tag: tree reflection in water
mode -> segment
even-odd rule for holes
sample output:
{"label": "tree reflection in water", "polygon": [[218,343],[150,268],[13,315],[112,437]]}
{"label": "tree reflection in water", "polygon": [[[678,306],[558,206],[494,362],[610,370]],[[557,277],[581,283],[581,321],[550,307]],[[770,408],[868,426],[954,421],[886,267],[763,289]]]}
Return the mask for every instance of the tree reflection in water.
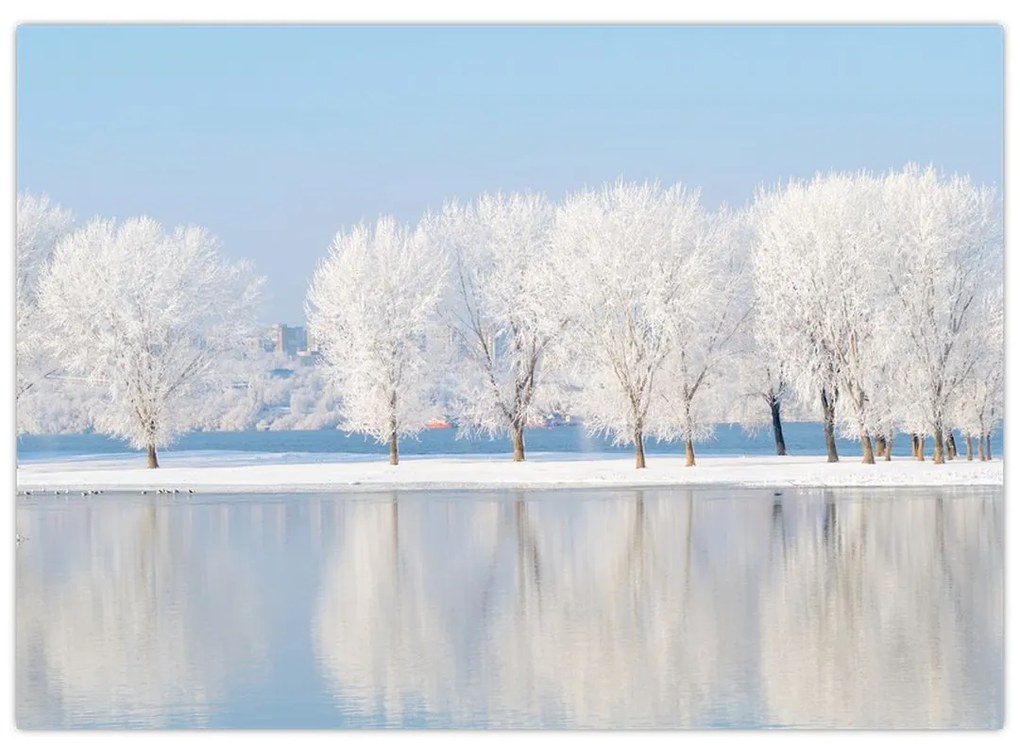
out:
{"label": "tree reflection in water", "polygon": [[17,710],[19,726],[55,728],[95,723],[96,711],[103,712],[102,726],[163,727],[177,723],[200,727],[207,722],[210,706],[222,693],[226,679],[240,668],[254,666],[266,651],[260,619],[265,612],[252,580],[216,538],[214,525],[226,525],[226,514],[215,515],[200,532],[155,501],[138,501],[109,508],[109,504],[83,505],[65,513],[35,512],[18,518],[33,535],[28,552],[18,549],[16,630]]}
{"label": "tree reflection in water", "polygon": [[716,726],[993,727],[1003,718],[1003,551],[1000,496],[995,491],[703,490],[609,492],[414,493],[233,497],[181,503],[134,497],[18,502],[17,531],[30,538],[17,546],[16,670],[18,723],[21,727],[152,726],[712,727]]}
{"label": "tree reflection in water", "polygon": [[332,556],[313,624],[314,645],[338,707],[361,718],[364,724],[523,727],[890,726],[994,726],[1002,717],[1002,553],[993,500],[820,492],[729,497],[724,492],[605,493],[583,498],[562,494],[440,501],[410,496],[345,504],[345,532]]}

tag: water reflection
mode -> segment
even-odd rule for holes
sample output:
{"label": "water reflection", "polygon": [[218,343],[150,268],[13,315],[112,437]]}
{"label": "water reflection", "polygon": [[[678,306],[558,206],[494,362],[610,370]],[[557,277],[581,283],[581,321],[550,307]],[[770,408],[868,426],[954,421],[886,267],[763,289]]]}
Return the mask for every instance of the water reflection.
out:
{"label": "water reflection", "polygon": [[1003,557],[1000,490],[924,492],[706,491],[512,494],[399,494],[252,498],[213,503],[18,505],[18,529],[31,539],[17,547],[17,713],[20,726],[127,725],[256,726],[619,727],[803,726],[822,727],[995,727],[1003,718]]}
{"label": "water reflection", "polygon": [[194,529],[190,513],[136,501],[111,508],[110,503],[63,508],[59,503],[34,512],[18,511],[18,530],[32,537],[18,546],[16,634],[17,713],[19,726],[51,728],[84,725],[162,727],[177,724],[199,726],[207,724],[210,706],[222,693],[226,678],[255,663],[265,652],[261,630],[262,602],[253,579],[229,555],[215,532],[228,521],[213,514],[205,529]]}
{"label": "water reflection", "polygon": [[761,675],[766,706],[771,722],[819,726],[865,726],[944,727],[998,725],[1002,717],[1002,633],[1003,594],[998,502],[954,499],[876,500],[842,503],[825,494],[825,526],[818,540],[809,503],[800,502],[780,517],[789,536],[783,540],[782,558],[771,563],[761,596]]}
{"label": "water reflection", "polygon": [[721,498],[686,492],[657,495],[639,493],[581,500],[559,497],[437,504],[416,496],[354,503],[345,510],[345,535],[332,556],[313,624],[315,644],[337,706],[388,726],[420,721],[443,726],[689,727],[730,726],[942,727],[999,725],[1002,714],[1002,574],[997,500],[925,497],[848,499],[828,493]]}

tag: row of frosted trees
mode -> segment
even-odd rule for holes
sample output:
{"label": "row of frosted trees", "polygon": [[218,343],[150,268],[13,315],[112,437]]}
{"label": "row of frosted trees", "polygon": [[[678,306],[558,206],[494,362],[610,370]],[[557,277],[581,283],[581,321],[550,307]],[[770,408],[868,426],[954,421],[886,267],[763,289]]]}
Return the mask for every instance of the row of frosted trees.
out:
{"label": "row of frosted trees", "polygon": [[550,411],[576,413],[591,431],[634,446],[637,468],[645,467],[645,438],[682,443],[687,465],[695,465],[694,447],[722,420],[770,419],[782,455],[781,408],[786,400],[815,409],[823,422],[829,461],[837,461],[836,432],[859,439],[864,463],[890,457],[895,431],[911,433],[915,457],[924,458],[925,437],[933,438],[935,464],[955,454],[954,428],[964,436],[969,460],[977,437],[980,460],[991,456],[990,437],[1002,414],[1003,382],[1002,240],[996,192],[967,179],[909,165],[890,173],[835,173],[759,191],[748,210],[705,209],[695,189],[623,182],[575,192],[558,204],[537,193],[486,194],[469,204],[451,203],[408,227],[389,217],[339,233],[312,281],[307,300],[308,321],[342,401],[343,427],[389,443],[391,464],[397,464],[399,437],[416,434],[436,415],[454,415],[465,431],[510,436],[515,460],[525,459],[525,427]]}
{"label": "row of frosted trees", "polygon": [[[761,191],[746,211],[706,210],[693,190],[623,182],[573,193],[557,204],[538,194],[483,195],[471,204],[449,203],[411,227],[387,218],[340,233],[315,275],[308,296],[309,324],[340,402],[343,427],[387,442],[396,465],[399,437],[414,434],[435,416],[454,416],[466,432],[509,436],[516,461],[525,459],[525,427],[551,411],[579,415],[591,431],[634,446],[637,466],[643,468],[645,438],[677,442],[693,466],[694,448],[720,421],[771,422],[779,454],[784,454],[780,416],[785,405],[823,420],[830,461],[837,459],[836,431],[860,439],[864,461],[890,456],[895,431],[913,434],[914,456],[924,457],[925,437],[933,438],[935,463],[955,455],[954,429],[964,437],[968,457],[991,457],[990,437],[1002,416],[1003,370],[1002,242],[996,193],[962,178],[910,166],[890,174],[836,173]],[[17,401],[44,393],[49,377],[82,385],[101,399],[90,425],[147,450],[149,466],[158,466],[156,449],[196,425],[233,382],[256,333],[255,311],[261,283],[248,265],[224,260],[215,237],[196,227],[167,230],[148,218],[75,224],[70,214],[44,197],[22,194],[17,205]]]}

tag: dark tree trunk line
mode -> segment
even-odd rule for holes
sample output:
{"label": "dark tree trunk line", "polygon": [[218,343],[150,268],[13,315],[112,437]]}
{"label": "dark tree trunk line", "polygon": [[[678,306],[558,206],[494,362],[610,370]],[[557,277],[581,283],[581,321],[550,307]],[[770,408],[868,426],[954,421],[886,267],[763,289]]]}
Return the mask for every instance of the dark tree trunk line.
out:
{"label": "dark tree trunk line", "polygon": [[[513,462],[525,462],[525,447],[524,430],[526,413],[534,396],[535,382],[535,375],[539,353],[532,344],[527,374],[524,379],[518,379],[515,383],[515,395],[512,410],[507,412],[511,417],[511,435],[513,447]],[[516,330],[513,335],[520,351],[519,339]]]}
{"label": "dark tree trunk line", "polygon": [[951,460],[955,459],[958,453],[954,436],[952,430],[948,430],[946,437],[946,446],[947,458]]}
{"label": "dark tree trunk line", "polygon": [[839,459],[834,432],[834,416],[835,398],[831,399],[825,388],[821,389],[821,400],[823,412],[823,426],[828,462],[837,462]]}
{"label": "dark tree trunk line", "polygon": [[967,461],[973,461],[974,453],[974,441],[972,436],[965,436],[966,457]]}
{"label": "dark tree trunk line", "polygon": [[772,426],[777,456],[783,456],[787,455],[785,442],[782,429],[781,414],[781,401],[773,397],[769,403],[771,412]]}
{"label": "dark tree trunk line", "polygon": [[[695,441],[689,429],[683,437],[683,467],[695,467]],[[684,385],[683,400],[683,415],[686,420],[687,427],[691,427],[691,399],[694,395],[694,391],[688,392]]]}
{"label": "dark tree trunk line", "polygon": [[639,425],[635,427],[634,434],[635,457],[636,469],[642,469],[646,468],[643,438],[643,428]]}
{"label": "dark tree trunk line", "polygon": [[389,464],[394,466],[399,464],[399,460],[397,430],[397,419],[396,410],[397,398],[396,391],[392,390],[390,400],[390,426],[389,449]]}
{"label": "dark tree trunk line", "polygon": [[147,455],[147,469],[155,469],[159,467],[156,450],[156,442],[158,429],[157,422],[147,411],[136,408],[136,412],[142,425],[147,443],[146,447]]}

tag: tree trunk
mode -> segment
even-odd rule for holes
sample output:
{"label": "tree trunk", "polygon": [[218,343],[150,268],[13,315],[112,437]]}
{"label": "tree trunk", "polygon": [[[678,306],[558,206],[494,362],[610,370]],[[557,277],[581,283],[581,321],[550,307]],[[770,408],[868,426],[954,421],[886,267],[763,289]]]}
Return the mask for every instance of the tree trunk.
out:
{"label": "tree trunk", "polygon": [[389,425],[390,431],[389,454],[389,465],[398,465],[399,461],[397,438],[397,394],[395,388],[391,392],[389,404],[390,416]]}
{"label": "tree trunk", "polygon": [[828,462],[836,462],[839,460],[834,433],[834,402],[830,402],[824,387],[821,392],[821,399],[823,411],[824,431]]}
{"label": "tree trunk", "polygon": [[920,461],[925,461],[925,454],[926,436],[922,434],[917,436],[917,444],[916,459]]}
{"label": "tree trunk", "polygon": [[862,448],[862,463],[867,464],[875,464],[875,458],[870,435],[867,433],[863,433],[860,437]]}
{"label": "tree trunk", "polygon": [[685,438],[685,454],[686,456],[685,467],[691,467],[695,465],[695,456],[693,442],[689,436]]}
{"label": "tree trunk", "polygon": [[149,444],[147,447],[147,468],[151,469],[155,469],[159,467],[157,458],[156,449],[154,444]]}
{"label": "tree trunk", "polygon": [[946,440],[947,456],[949,460],[955,459],[958,454],[954,435],[951,429],[947,433]]}
{"label": "tree trunk", "polygon": [[885,438],[884,460],[891,461],[894,440],[895,438],[895,431],[891,431]]}
{"label": "tree trunk", "polygon": [[773,431],[777,456],[785,456],[787,453],[782,429],[781,416],[781,402],[778,400],[772,400],[770,404]]}
{"label": "tree trunk", "polygon": [[967,461],[973,461],[974,453],[974,444],[973,437],[969,435],[965,437],[966,453],[966,457]]}
{"label": "tree trunk", "polygon": [[933,436],[934,442],[933,460],[934,464],[944,464],[945,462],[944,444],[943,437],[943,431],[940,426],[936,426]]}
{"label": "tree trunk", "polygon": [[911,447],[911,455],[914,459],[918,459],[918,437],[916,433],[910,433]]}
{"label": "tree trunk", "polygon": [[513,450],[513,461],[517,462],[525,461],[523,425],[515,425],[512,432]]}
{"label": "tree trunk", "polygon": [[986,437],[986,457],[990,462],[993,458],[992,453],[991,438],[991,434],[989,433],[985,435]]}
{"label": "tree trunk", "polygon": [[986,454],[985,447],[985,437],[983,434],[978,436],[979,458],[980,461],[986,461],[988,458]]}
{"label": "tree trunk", "polygon": [[641,428],[637,427],[634,434],[635,454],[636,469],[643,469],[646,467],[643,440],[643,432]]}
{"label": "tree trunk", "polygon": [[392,431],[390,435],[389,448],[389,465],[398,465],[399,459],[397,437],[396,431]]}
{"label": "tree trunk", "polygon": [[874,453],[876,457],[884,457],[886,448],[886,439],[884,435],[879,434],[875,436],[875,451]]}

